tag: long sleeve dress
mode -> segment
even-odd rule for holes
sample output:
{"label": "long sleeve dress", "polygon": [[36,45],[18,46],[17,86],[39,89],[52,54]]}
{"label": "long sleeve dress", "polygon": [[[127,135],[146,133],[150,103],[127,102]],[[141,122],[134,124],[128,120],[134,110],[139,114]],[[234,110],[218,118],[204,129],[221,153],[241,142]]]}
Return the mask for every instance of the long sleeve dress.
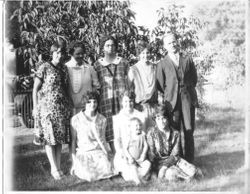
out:
{"label": "long sleeve dress", "polygon": [[99,112],[104,115],[107,119],[106,139],[109,142],[113,141],[114,136],[113,133],[113,127],[112,116],[116,114],[120,111],[121,108],[120,101],[121,94],[128,88],[128,79],[127,77],[129,65],[123,58],[117,56],[113,63],[111,64],[107,63],[105,59],[103,58],[99,59],[94,65],[95,70],[96,70],[101,87],[100,92],[99,108]]}
{"label": "long sleeve dress", "polygon": [[198,171],[197,168],[180,157],[180,133],[177,131],[170,128],[170,133],[167,133],[163,131],[161,131],[156,127],[152,127],[149,131],[147,135],[147,141],[149,146],[149,150],[148,155],[150,161],[152,162],[154,170],[158,173],[158,177],[160,172],[163,168],[164,166],[167,170],[165,175],[167,179],[171,180],[175,180],[180,178],[183,179],[189,179],[194,177],[196,172]]}

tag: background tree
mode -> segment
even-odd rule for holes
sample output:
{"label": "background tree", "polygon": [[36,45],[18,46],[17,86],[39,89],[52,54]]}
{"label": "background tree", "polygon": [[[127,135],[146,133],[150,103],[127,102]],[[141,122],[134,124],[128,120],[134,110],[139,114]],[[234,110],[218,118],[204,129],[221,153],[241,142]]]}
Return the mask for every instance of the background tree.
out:
{"label": "background tree", "polygon": [[206,76],[208,75],[213,67],[212,63],[213,61],[213,54],[206,52],[206,48],[203,41],[199,38],[199,33],[203,30],[207,23],[204,22],[194,15],[186,16],[184,14],[185,6],[181,5],[172,4],[165,9],[161,8],[158,12],[158,21],[157,25],[152,32],[152,34],[155,39],[155,44],[162,44],[165,36],[169,33],[173,35],[175,38],[173,45],[176,53],[187,52],[192,55],[193,59],[194,59],[198,74],[198,84],[197,84],[199,99],[199,103],[202,109],[199,110],[199,113],[203,114],[207,107],[203,100],[204,92],[204,86],[207,82]]}
{"label": "background tree", "polygon": [[212,4],[206,3],[206,7],[204,4],[201,4],[196,14],[198,17],[203,19],[207,24],[206,28],[203,34],[203,39],[210,44],[211,50],[207,51],[213,55],[213,65],[216,67],[221,67],[225,69],[220,83],[217,83],[221,88],[225,90],[229,88],[234,85],[243,85],[245,78],[245,1],[223,1],[225,2],[211,3]]}
{"label": "background tree", "polygon": [[25,65],[30,66],[32,70],[35,70],[39,61],[48,60],[50,46],[56,41],[60,41],[64,40],[67,43],[75,40],[84,42],[87,47],[86,57],[91,59],[93,61],[97,59],[101,54],[100,42],[103,36],[108,35],[112,35],[119,39],[119,46],[118,50],[119,54],[126,58],[130,58],[131,54],[135,55],[135,44],[138,37],[138,30],[134,23],[135,13],[129,9],[130,3],[126,1],[56,1],[53,0],[49,1],[24,1],[18,2],[20,6],[14,11],[10,18],[11,22],[9,23],[15,23],[17,28],[16,31],[20,37],[20,43],[18,46],[18,56],[21,56]]}

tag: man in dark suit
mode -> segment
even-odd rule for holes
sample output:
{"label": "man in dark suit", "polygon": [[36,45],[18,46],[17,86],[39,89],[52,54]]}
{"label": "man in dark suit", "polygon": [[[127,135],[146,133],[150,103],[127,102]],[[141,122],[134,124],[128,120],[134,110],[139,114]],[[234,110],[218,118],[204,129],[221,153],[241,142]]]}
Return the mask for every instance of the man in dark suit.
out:
{"label": "man in dark suit", "polygon": [[182,52],[183,53],[177,53],[173,47],[173,36],[170,35],[164,42],[168,52],[167,56],[158,63],[157,68],[157,83],[159,91],[164,94],[163,100],[167,104],[169,109],[173,115],[173,123],[174,127],[178,129],[182,129],[184,137],[183,151],[184,157],[187,161],[192,163],[194,159],[194,139],[193,134],[195,126],[195,109],[198,105],[197,94],[195,89],[197,82],[197,74],[196,69],[191,56]]}

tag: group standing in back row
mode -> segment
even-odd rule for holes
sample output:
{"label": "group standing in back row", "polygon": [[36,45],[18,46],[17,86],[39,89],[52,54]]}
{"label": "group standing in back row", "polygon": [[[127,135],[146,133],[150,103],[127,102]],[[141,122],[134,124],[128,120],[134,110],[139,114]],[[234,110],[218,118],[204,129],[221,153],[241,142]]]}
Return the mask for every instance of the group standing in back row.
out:
{"label": "group standing in back row", "polygon": [[[157,163],[158,177],[172,177],[168,174],[180,174],[181,170],[176,167],[182,157],[190,163],[194,161],[194,139],[193,135],[195,124],[195,109],[198,105],[196,90],[197,76],[196,69],[191,57],[183,53],[174,54],[172,40],[166,43],[168,54],[157,65],[149,61],[150,52],[147,41],[139,41],[137,46],[139,61],[131,67],[125,59],[117,55],[118,41],[114,38],[108,35],[102,42],[101,47],[105,55],[96,61],[92,67],[84,60],[85,48],[82,43],[74,42],[68,46],[71,58],[64,66],[63,62],[66,51],[63,44],[54,44],[51,48],[52,60],[41,65],[37,70],[34,85],[33,94],[35,125],[35,136],[34,143],[45,145],[45,150],[51,166],[51,175],[56,179],[60,179],[65,176],[61,168],[61,156],[62,144],[68,143],[72,157],[72,164],[71,173],[83,179],[90,181],[110,177],[120,171],[125,180],[132,180],[139,184],[142,177],[147,176],[152,163],[152,169]],[[163,96],[164,111],[159,112],[158,90]],[[121,165],[123,160],[128,166],[128,172],[132,172],[133,176],[125,172]],[[157,115],[168,121],[160,120],[164,123],[157,123]],[[184,139],[182,148],[180,134],[183,129]],[[169,161],[172,150],[178,150],[173,156]],[[165,165],[167,159],[168,164],[174,164],[175,168],[168,170],[172,165]],[[115,152],[114,162],[112,156]],[[130,136],[133,141],[129,141]],[[167,168],[159,168],[163,166]]]}

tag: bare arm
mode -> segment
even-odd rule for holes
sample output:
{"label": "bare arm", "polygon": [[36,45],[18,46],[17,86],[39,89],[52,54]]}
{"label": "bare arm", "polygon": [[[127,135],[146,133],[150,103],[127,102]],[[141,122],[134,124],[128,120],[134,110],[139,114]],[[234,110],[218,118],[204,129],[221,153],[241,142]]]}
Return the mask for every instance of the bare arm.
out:
{"label": "bare arm", "polygon": [[121,136],[121,132],[119,118],[117,116],[113,116],[113,122],[114,138],[114,143],[115,151],[118,153],[122,153]]}
{"label": "bare arm", "polygon": [[75,162],[76,156],[76,144],[77,136],[77,132],[75,128],[74,122],[77,122],[73,119],[71,119],[71,125],[70,130],[71,136],[70,149],[71,147],[70,152],[72,160],[72,168]]}
{"label": "bare arm", "polygon": [[143,151],[142,152],[139,160],[142,161],[144,161],[146,158],[148,150],[148,146],[145,136],[142,138],[144,138],[143,141]]}
{"label": "bare arm", "polygon": [[130,90],[131,88],[134,92],[134,77],[132,68],[130,66],[128,73],[128,86]]}
{"label": "bare arm", "polygon": [[40,90],[42,83],[42,81],[37,77],[35,77],[34,80],[33,90],[32,94],[33,106],[33,115],[35,114],[37,106],[38,100],[38,99],[37,95],[39,90]]}
{"label": "bare arm", "polygon": [[101,87],[97,74],[97,73],[93,67],[90,67],[91,69],[92,85],[94,91],[98,91],[98,93]]}
{"label": "bare arm", "polygon": [[153,162],[156,156],[155,153],[155,148],[154,141],[152,135],[152,131],[150,131],[147,135],[148,150],[148,153],[149,159],[152,163]]}

